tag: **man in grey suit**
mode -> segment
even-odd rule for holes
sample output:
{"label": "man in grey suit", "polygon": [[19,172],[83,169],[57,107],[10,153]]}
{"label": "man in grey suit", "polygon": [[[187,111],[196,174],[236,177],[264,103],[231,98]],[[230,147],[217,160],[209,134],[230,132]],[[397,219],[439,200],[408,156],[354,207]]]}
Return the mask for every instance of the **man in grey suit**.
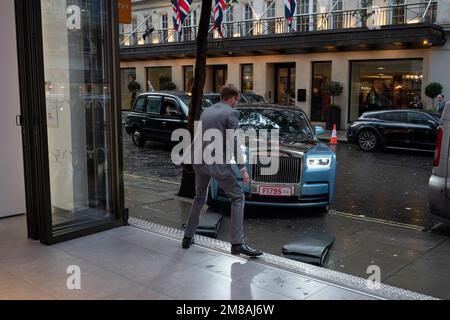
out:
{"label": "man in grey suit", "polygon": [[[203,142],[203,133],[211,129],[220,131],[223,142],[223,154],[218,155],[222,161],[212,163],[202,158],[201,164],[194,164],[193,168],[195,172],[196,194],[192,205],[187,223],[182,245],[184,249],[188,249],[193,242],[195,233],[199,223],[199,217],[202,209],[206,201],[207,193],[211,178],[215,179],[231,201],[231,230],[230,241],[232,245],[231,254],[242,254],[253,257],[262,255],[262,252],[251,248],[244,242],[243,231],[244,206],[245,200],[243,191],[232,169],[229,159],[226,154],[226,129],[232,129],[233,130],[238,129],[238,123],[240,115],[239,111],[232,109],[236,106],[239,99],[239,90],[234,86],[230,84],[222,87],[220,91],[221,101],[205,110],[202,114],[200,120],[202,129],[194,139],[194,154],[196,146],[195,140],[200,139],[201,154],[203,157],[203,152],[210,142]],[[235,158],[245,184],[249,184],[249,176],[243,163],[242,158],[238,159],[239,153],[238,151]]]}
{"label": "man in grey suit", "polygon": [[441,95],[438,95],[438,100],[437,113],[441,115],[442,115],[443,112],[446,104],[445,97],[443,94],[439,94]]}

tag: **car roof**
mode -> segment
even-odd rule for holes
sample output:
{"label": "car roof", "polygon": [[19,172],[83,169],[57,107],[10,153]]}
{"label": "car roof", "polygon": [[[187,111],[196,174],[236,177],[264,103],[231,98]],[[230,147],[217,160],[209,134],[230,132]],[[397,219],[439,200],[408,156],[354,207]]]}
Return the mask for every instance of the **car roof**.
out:
{"label": "car roof", "polygon": [[437,115],[437,114],[430,111],[425,110],[411,109],[385,109],[387,110],[382,110],[366,112],[363,113],[364,116],[368,116],[377,114],[386,113],[400,112],[403,113],[410,112],[414,112],[423,113],[431,115]]}
{"label": "car roof", "polygon": [[185,96],[189,96],[186,92],[182,91],[175,91],[177,90],[170,91],[166,91],[163,90],[159,91],[151,91],[142,93],[139,95],[169,95],[179,97]]}
{"label": "car roof", "polygon": [[281,110],[279,109],[285,110],[296,111],[304,113],[304,112],[301,108],[292,106],[281,105],[273,104],[253,103],[251,104],[239,104],[236,108],[236,109],[241,110],[251,109],[258,110]]}

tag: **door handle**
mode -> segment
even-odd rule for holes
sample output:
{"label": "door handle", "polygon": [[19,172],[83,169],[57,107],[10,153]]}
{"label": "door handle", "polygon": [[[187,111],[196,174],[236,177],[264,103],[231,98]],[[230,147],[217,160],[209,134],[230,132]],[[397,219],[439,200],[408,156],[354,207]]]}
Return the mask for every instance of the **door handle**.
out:
{"label": "door handle", "polygon": [[163,121],[162,124],[164,126],[168,125],[167,124],[167,122]]}
{"label": "door handle", "polygon": [[20,127],[23,125],[23,116],[21,115],[16,115],[16,125]]}
{"label": "door handle", "polygon": [[145,124],[146,122],[146,120],[141,120],[143,121],[141,122]]}

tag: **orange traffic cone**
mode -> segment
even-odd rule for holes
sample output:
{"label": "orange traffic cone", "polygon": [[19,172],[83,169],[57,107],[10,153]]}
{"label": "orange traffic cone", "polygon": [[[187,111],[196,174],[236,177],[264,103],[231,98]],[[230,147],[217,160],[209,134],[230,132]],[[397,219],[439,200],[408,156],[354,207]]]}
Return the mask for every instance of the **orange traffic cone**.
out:
{"label": "orange traffic cone", "polygon": [[332,135],[330,140],[330,144],[332,145],[336,145],[338,144],[337,135],[337,131],[336,124],[334,124],[333,127]]}

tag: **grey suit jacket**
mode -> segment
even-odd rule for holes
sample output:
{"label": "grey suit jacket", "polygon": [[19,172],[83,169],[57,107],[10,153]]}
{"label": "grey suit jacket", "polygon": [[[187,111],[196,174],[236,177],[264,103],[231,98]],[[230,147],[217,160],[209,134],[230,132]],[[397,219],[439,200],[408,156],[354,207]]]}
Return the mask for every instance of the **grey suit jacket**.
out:
{"label": "grey suit jacket", "polygon": [[[198,139],[201,139],[205,132],[210,129],[214,129],[221,133],[222,138],[222,149],[215,153],[220,159],[219,163],[206,163],[202,156],[202,162],[201,166],[194,166],[195,169],[200,169],[205,173],[212,176],[225,177],[233,173],[229,160],[231,156],[229,153],[227,162],[226,146],[227,140],[226,130],[230,129],[234,130],[239,128],[240,111],[234,109],[225,103],[220,102],[204,110],[200,118],[202,128],[201,132],[202,136],[197,135],[194,139],[194,154],[195,152],[195,148],[201,146],[202,155],[205,150],[210,153],[212,145],[212,141],[203,141],[199,143]],[[232,149],[233,155],[237,162],[238,168],[242,170],[245,166],[243,163],[243,158],[238,145],[237,138],[234,142],[236,148]],[[206,148],[210,145],[210,150]]]}
{"label": "grey suit jacket", "polygon": [[442,114],[444,109],[447,102],[448,101],[443,100],[440,102],[438,102],[437,113]]}

